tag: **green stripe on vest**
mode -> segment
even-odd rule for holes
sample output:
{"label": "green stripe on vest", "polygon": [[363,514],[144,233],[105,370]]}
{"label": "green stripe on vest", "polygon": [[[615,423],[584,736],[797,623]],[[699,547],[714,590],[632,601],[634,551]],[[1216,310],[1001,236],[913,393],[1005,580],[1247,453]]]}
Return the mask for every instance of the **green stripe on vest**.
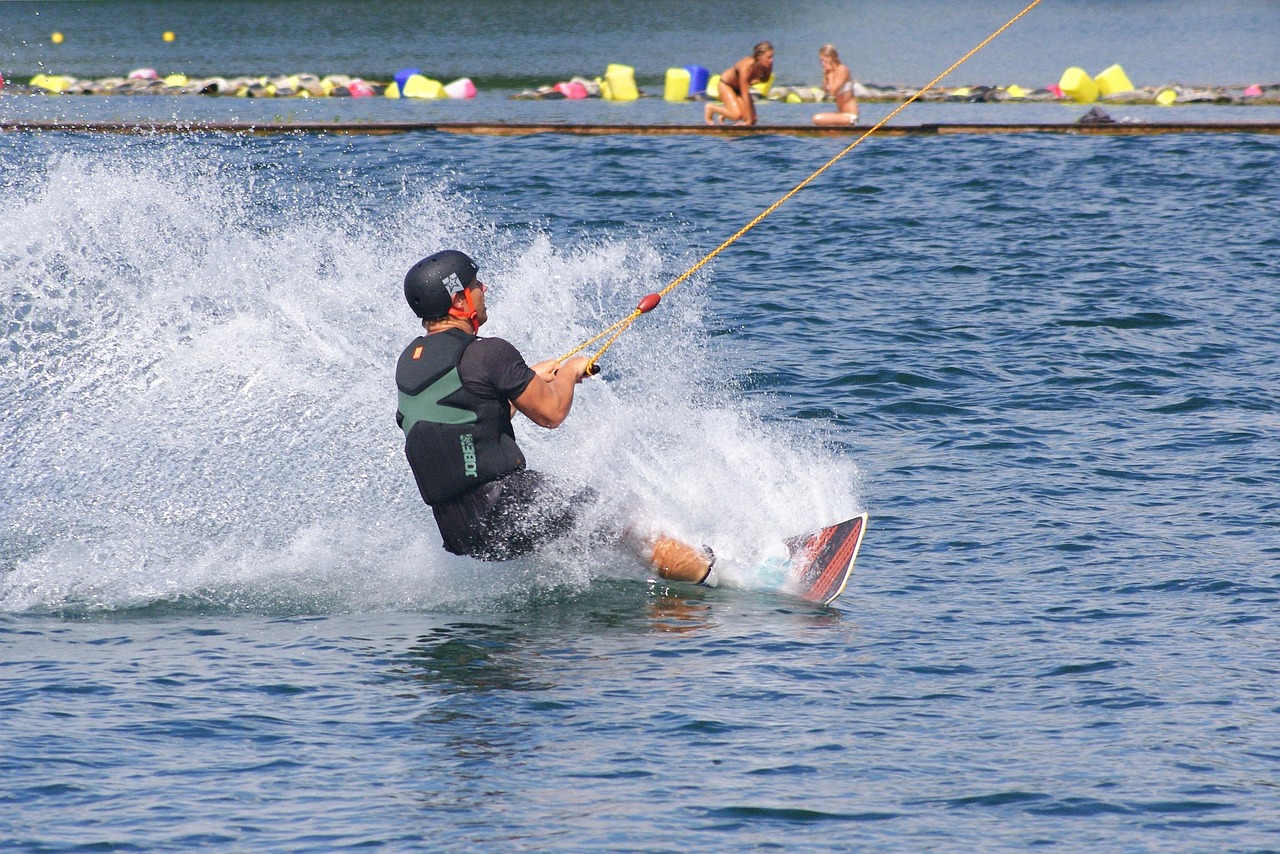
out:
{"label": "green stripe on vest", "polygon": [[438,380],[416,395],[411,396],[402,391],[399,394],[399,410],[403,416],[402,428],[406,436],[415,424],[424,421],[432,423],[455,425],[474,424],[477,419],[477,414],[469,410],[440,403],[443,399],[461,389],[461,381],[458,371],[455,367]]}

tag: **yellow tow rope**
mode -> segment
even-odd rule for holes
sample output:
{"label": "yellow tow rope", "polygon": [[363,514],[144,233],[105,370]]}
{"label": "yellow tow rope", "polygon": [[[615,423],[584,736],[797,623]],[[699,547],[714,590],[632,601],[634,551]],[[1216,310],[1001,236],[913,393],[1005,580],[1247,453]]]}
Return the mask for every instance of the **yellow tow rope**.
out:
{"label": "yellow tow rope", "polygon": [[679,276],[659,292],[646,295],[632,312],[589,340],[585,341],[560,358],[561,363],[607,336],[611,336],[588,361],[587,375],[597,373],[596,363],[603,354],[638,317],[656,307],[661,299],[690,277],[842,158],[898,114],[1038,5],[1042,0],[1034,0],[1030,4],[877,123],[866,130],[854,141]]}

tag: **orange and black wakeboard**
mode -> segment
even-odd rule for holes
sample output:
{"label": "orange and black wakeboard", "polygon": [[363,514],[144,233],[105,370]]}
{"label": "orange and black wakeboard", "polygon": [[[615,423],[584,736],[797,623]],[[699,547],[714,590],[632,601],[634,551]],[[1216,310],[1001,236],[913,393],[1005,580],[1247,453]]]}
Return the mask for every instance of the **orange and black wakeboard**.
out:
{"label": "orange and black wakeboard", "polygon": [[812,601],[829,604],[843,592],[854,565],[868,521],[868,514],[864,513],[845,521],[810,533],[789,538],[784,541],[790,554],[790,564],[779,586],[779,590]]}

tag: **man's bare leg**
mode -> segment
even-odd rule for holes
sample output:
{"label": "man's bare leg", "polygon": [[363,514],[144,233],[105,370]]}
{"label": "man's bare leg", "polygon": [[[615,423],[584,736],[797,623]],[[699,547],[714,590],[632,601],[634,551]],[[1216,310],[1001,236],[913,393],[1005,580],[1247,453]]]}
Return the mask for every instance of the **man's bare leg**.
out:
{"label": "man's bare leg", "polygon": [[669,537],[659,537],[652,545],[649,554],[649,561],[657,570],[661,577],[671,580],[705,584],[710,582],[715,557],[704,551]]}

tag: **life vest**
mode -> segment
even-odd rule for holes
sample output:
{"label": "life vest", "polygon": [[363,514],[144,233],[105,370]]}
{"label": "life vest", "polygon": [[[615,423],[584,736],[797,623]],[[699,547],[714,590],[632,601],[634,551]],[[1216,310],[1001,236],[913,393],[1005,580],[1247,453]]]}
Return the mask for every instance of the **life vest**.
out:
{"label": "life vest", "polygon": [[405,452],[424,502],[432,506],[455,499],[484,483],[498,479],[524,467],[525,461],[515,439],[507,400],[487,400],[472,394],[463,388],[457,367],[466,348],[477,338],[460,330],[452,329],[416,338],[399,357],[395,376],[400,396],[396,420],[406,435]]}

